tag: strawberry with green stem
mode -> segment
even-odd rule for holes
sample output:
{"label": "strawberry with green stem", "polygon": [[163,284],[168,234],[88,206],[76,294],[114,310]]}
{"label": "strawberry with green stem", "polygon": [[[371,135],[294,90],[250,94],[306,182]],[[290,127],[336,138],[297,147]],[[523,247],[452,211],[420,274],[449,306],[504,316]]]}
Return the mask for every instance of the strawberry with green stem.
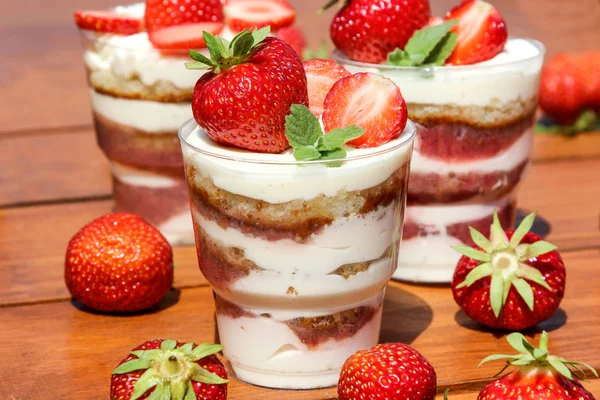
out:
{"label": "strawberry with green stem", "polygon": [[110,396],[111,400],[135,399],[162,400],[225,400],[227,396],[227,373],[223,365],[215,355],[223,349],[221,345],[205,343],[198,345],[192,342],[185,343],[172,340],[163,340],[159,339],[145,342],[133,349],[127,357],[122,360],[112,373]]}
{"label": "strawberry with green stem", "polygon": [[557,309],[564,295],[566,271],[563,261],[555,246],[543,240],[537,235],[529,231],[535,219],[535,213],[528,215],[516,230],[503,231],[495,211],[489,240],[476,230],[470,227],[472,239],[476,245],[474,249],[468,246],[455,246],[454,249],[463,254],[457,265],[452,282],[452,288],[455,301],[470,317],[484,325],[496,329],[519,330],[528,328],[551,317]]}
{"label": "strawberry with green stem", "polygon": [[586,374],[582,368],[587,368],[598,378],[598,373],[590,366],[586,364],[567,360],[557,356],[550,355],[548,351],[548,334],[544,331],[539,339],[539,348],[534,348],[521,333],[512,333],[507,336],[507,342],[520,353],[516,355],[509,355],[499,354],[486,357],[480,364],[497,360],[507,360],[506,366],[495,376],[499,375],[511,366],[517,366],[516,370],[493,381],[484,387],[478,396],[478,400],[490,400],[494,399],[511,400],[532,399],[563,400],[575,399],[582,400],[594,400],[594,396],[583,387],[575,375],[580,374],[579,378],[584,379]]}

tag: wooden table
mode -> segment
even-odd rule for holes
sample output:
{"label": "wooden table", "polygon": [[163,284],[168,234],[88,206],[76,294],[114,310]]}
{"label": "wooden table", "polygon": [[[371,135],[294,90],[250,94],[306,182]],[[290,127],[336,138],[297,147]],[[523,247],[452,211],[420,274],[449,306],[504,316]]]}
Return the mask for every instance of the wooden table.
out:
{"label": "wooden table", "polygon": [[[78,39],[70,14],[74,3],[66,0],[47,2],[26,0],[4,4],[0,21],[2,60],[0,67],[0,277],[0,353],[4,359],[0,366],[0,399],[107,399],[110,371],[131,347],[149,338],[164,337],[198,341],[213,341],[215,332],[211,291],[198,269],[193,248],[175,248],[176,273],[174,289],[157,312],[133,316],[106,316],[83,311],[72,304],[63,282],[63,259],[67,241],[83,224],[113,208],[108,166],[95,144]],[[534,338],[543,329],[551,331],[551,349],[562,356],[600,367],[600,177],[600,133],[570,139],[553,136],[536,136],[533,165],[519,192],[520,208],[537,211],[552,225],[548,239],[559,246],[568,267],[567,293],[559,313],[527,334]],[[498,365],[475,366],[487,353],[509,351],[502,335],[483,330],[458,311],[447,287],[428,287],[391,283],[385,301],[382,340],[411,343],[428,358],[437,369],[440,393],[449,386],[453,399],[475,399],[479,389],[496,372]],[[545,41],[551,54],[564,49],[600,48],[600,9],[597,0],[507,0],[495,2],[505,15],[512,33],[532,36]],[[252,387],[235,381],[230,385],[230,399],[328,399],[336,397],[336,389],[296,392],[274,391]],[[295,0],[300,25],[308,32],[312,47],[326,37],[330,14],[316,18],[312,12],[321,4],[319,0]],[[80,8],[96,8],[116,4],[109,0],[87,0],[77,2]],[[432,1],[434,11],[440,14],[456,1]],[[593,380],[585,385],[600,397],[600,380]]]}

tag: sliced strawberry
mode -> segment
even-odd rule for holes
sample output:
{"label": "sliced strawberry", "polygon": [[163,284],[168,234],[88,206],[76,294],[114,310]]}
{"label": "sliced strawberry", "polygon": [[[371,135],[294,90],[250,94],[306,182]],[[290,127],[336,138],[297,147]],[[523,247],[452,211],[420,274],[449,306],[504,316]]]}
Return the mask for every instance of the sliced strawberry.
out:
{"label": "sliced strawberry", "polygon": [[97,31],[98,32],[110,33],[124,35],[130,35],[141,32],[143,28],[143,20],[141,19],[126,15],[115,13],[117,12],[98,10],[89,10],[87,11],[76,11],[74,14],[74,18],[77,25],[80,29]]}
{"label": "sliced strawberry", "polygon": [[146,6],[144,18],[146,27],[149,32],[171,26],[192,23],[215,22],[223,22],[223,7],[220,0],[187,0],[183,1],[177,0],[146,0]]}
{"label": "sliced strawberry", "polygon": [[279,38],[287,43],[302,57],[302,54],[306,45],[306,40],[303,33],[300,28],[296,25],[292,25],[280,29],[275,32],[274,36]]}
{"label": "sliced strawberry", "polygon": [[324,101],[327,94],[335,83],[340,79],[352,75],[345,68],[339,65],[335,61],[320,59],[312,59],[304,62],[304,69],[306,73],[309,99],[309,108],[314,115],[319,116],[323,114],[324,108]]}
{"label": "sliced strawberry", "polygon": [[458,35],[456,47],[447,61],[448,64],[461,65],[478,63],[492,58],[502,51],[507,40],[507,30],[505,21],[497,9],[490,4],[481,0],[467,0],[451,10],[446,16],[446,20],[459,19],[458,23],[453,29]]}
{"label": "sliced strawberry", "polygon": [[165,50],[171,50],[195,48],[202,48],[207,46],[202,35],[204,31],[208,32],[214,35],[220,33],[225,24],[218,22],[204,22],[202,23],[196,23],[176,25],[156,30],[149,32],[149,39],[155,48]]}
{"label": "sliced strawberry", "polygon": [[234,32],[239,32],[246,29],[259,28],[270,26],[272,31],[292,24],[295,19],[295,11],[291,5],[285,0],[230,0],[224,7],[225,22],[230,29]]}
{"label": "sliced strawberry", "polygon": [[365,129],[364,135],[347,143],[351,146],[359,148],[380,146],[399,136],[406,125],[407,119],[407,107],[399,89],[391,80],[379,75],[368,73],[358,73],[341,79],[335,83],[327,95],[324,102],[323,124],[326,132],[339,128],[355,125]]}

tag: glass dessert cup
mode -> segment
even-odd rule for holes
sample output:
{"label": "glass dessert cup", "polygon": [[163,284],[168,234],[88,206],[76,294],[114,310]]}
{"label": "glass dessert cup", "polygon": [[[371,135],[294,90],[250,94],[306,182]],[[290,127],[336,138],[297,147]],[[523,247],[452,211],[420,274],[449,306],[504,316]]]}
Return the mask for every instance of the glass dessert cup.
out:
{"label": "glass dessert cup", "polygon": [[469,225],[488,236],[494,210],[498,211],[503,226],[514,226],[516,200],[515,191],[526,169],[531,149],[540,75],[545,49],[539,41],[525,39],[509,39],[504,51],[493,59],[475,65],[431,67],[422,68],[362,63],[351,60],[338,51],[334,51],[334,59],[351,72],[374,72],[388,77],[400,87],[408,106],[409,118],[415,122],[417,131],[411,165],[406,214],[399,263],[393,278],[412,282],[441,283],[450,282],[456,265],[461,255],[449,246],[463,244],[472,245],[469,230]]}
{"label": "glass dessert cup", "polygon": [[338,167],[327,167],[328,161],[296,161],[291,153],[277,154],[254,153],[221,146],[212,141],[192,120],[181,126],[180,134],[190,195],[200,269],[212,286],[215,294],[216,315],[220,341],[238,379],[252,384],[275,388],[309,389],[336,385],[343,362],[357,350],[369,348],[378,342],[385,288],[396,267],[406,198],[409,165],[416,128],[410,121],[400,137],[378,148],[351,150]]}
{"label": "glass dessert cup", "polygon": [[128,36],[109,35],[86,31],[81,31],[92,110],[98,144],[110,162],[116,211],[129,212],[140,216],[159,229],[171,244],[194,244],[193,232],[181,150],[177,135],[178,127],[192,116],[191,101],[194,84],[200,76],[199,72],[187,71],[184,66],[185,56],[167,56],[152,48],[145,33]]}

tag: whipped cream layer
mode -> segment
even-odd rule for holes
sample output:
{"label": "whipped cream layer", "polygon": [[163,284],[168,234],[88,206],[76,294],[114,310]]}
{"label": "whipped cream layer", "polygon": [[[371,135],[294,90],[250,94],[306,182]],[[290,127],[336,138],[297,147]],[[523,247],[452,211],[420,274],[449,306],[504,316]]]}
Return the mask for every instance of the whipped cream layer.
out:
{"label": "whipped cream layer", "polygon": [[402,240],[398,257],[398,266],[392,278],[397,279],[418,282],[438,283],[451,281],[456,265],[461,255],[450,247],[464,244],[457,238],[447,233],[447,227],[455,224],[466,223],[491,216],[495,210],[503,209],[515,196],[511,194],[506,197],[494,202],[479,204],[471,204],[420,206],[412,205],[406,209],[406,221],[425,226],[433,234],[413,237],[407,240]]}
{"label": "whipped cream layer", "polygon": [[528,159],[532,147],[534,131],[532,127],[522,134],[520,138],[508,148],[494,156],[489,158],[479,160],[462,162],[460,161],[445,161],[428,157],[421,154],[419,150],[419,137],[415,138],[415,143],[411,161],[411,173],[436,173],[440,174],[461,173],[485,173],[492,172],[509,171],[516,167]]}
{"label": "whipped cream layer", "polygon": [[384,182],[395,171],[410,160],[415,129],[414,124],[409,121],[403,133],[397,138],[379,147],[364,149],[347,148],[348,154],[346,161],[341,167],[328,167],[322,162],[296,162],[291,150],[278,154],[257,153],[220,145],[208,137],[205,132],[192,121],[188,121],[182,128],[181,134],[184,139],[183,152],[187,164],[194,164],[198,173],[210,178],[216,186],[231,193],[276,204],[298,199],[309,200],[321,195],[333,196],[342,191],[355,191],[369,188]]}
{"label": "whipped cream layer", "polygon": [[432,68],[396,67],[356,62],[348,59],[339,52],[334,53],[334,58],[351,72],[371,72],[381,74],[393,80],[400,88],[403,96],[407,103],[412,104],[475,106],[500,105],[516,101],[526,101],[537,96],[539,85],[539,76],[543,61],[543,47],[535,42],[524,39],[512,38],[507,41],[503,51],[494,58],[474,65],[464,66],[447,66]]}
{"label": "whipped cream layer", "polygon": [[92,109],[97,113],[109,120],[125,126],[129,126],[148,133],[172,133],[177,131],[183,122],[191,118],[192,113],[190,104],[186,102],[182,103],[171,103],[121,98],[100,94],[90,87],[90,97]]}
{"label": "whipped cream layer", "polygon": [[[376,310],[372,319],[352,336],[338,340],[333,338],[312,348],[303,343],[300,339],[285,322],[285,315],[278,314],[278,310],[265,309],[251,310],[257,317],[243,317],[235,318],[217,313],[217,320],[220,340],[224,347],[224,354],[231,363],[238,379],[261,386],[294,389],[306,389],[333,386],[337,383],[342,365],[348,357],[357,351],[369,348],[378,343],[381,320],[381,308],[384,292],[382,291],[373,297],[359,303],[348,305],[345,309],[362,306],[368,306]],[[322,307],[318,310],[320,315],[329,315],[343,310],[332,308]],[[260,313],[267,313],[272,317],[263,317]]]}

